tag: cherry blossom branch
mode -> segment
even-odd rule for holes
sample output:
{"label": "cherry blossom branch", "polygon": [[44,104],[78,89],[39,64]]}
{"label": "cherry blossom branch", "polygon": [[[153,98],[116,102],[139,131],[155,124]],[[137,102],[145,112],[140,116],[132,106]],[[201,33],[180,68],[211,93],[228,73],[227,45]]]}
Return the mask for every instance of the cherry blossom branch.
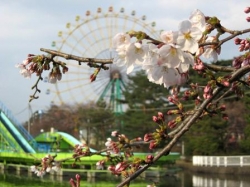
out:
{"label": "cherry blossom branch", "polygon": [[246,34],[244,33],[248,33],[250,32],[250,28],[248,29],[247,29],[239,31],[233,31],[233,34],[223,39],[218,42],[207,42],[199,44],[199,47],[203,47],[209,45],[216,45],[218,47],[222,45],[224,43],[230,40],[239,35]]}
{"label": "cherry blossom branch", "polygon": [[88,63],[88,65],[92,67],[97,67],[93,64],[101,64],[101,66],[97,66],[107,70],[107,66],[105,69],[105,66],[103,65],[111,64],[113,63],[112,59],[103,59],[89,58],[81,57],[74,55],[69,54],[58,51],[42,48],[40,50],[47,53],[52,55],[51,58],[52,59],[57,56],[61,57],[67,60],[73,60],[78,61],[79,65],[81,65],[81,63]]}
{"label": "cherry blossom branch", "polygon": [[212,70],[218,72],[231,72],[235,71],[235,68],[231,67],[223,66],[216,65],[214,64],[210,64],[204,63],[204,67],[205,66],[210,70]]}
{"label": "cherry blossom branch", "polygon": [[[201,115],[206,107],[219,95],[219,93],[225,89],[225,87],[221,86],[222,87],[217,87],[214,91],[212,97],[209,98],[203,101],[203,102],[195,111],[193,115],[189,117],[180,124],[181,128],[174,132],[173,134],[176,133],[173,137],[173,138],[154,158],[152,163],[148,164],[146,164],[129,177],[127,178],[118,185],[116,186],[118,187],[122,187],[127,184],[131,181],[138,177],[141,173],[148,169],[151,165],[165,155],[168,155],[173,147],[177,142],[190,128],[196,121]],[[249,65],[237,70],[232,75],[232,76],[229,81],[232,83],[233,82],[245,75],[246,73],[250,72],[250,65]]]}

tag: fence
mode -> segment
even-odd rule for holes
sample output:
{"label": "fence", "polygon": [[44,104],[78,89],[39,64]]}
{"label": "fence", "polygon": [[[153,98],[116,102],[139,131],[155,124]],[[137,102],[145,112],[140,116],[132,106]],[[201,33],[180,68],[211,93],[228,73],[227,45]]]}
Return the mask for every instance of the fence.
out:
{"label": "fence", "polygon": [[192,161],[194,166],[225,166],[223,167],[232,166],[250,166],[250,156],[193,156]]}

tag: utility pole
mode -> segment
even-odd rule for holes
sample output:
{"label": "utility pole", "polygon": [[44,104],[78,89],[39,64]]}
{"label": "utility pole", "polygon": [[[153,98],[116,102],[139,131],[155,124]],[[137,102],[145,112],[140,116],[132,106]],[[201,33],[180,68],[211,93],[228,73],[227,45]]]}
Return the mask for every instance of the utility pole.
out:
{"label": "utility pole", "polygon": [[28,122],[28,133],[30,134],[31,121],[32,113],[33,115],[32,109],[30,104],[29,102],[28,107],[29,114],[28,119],[29,117]]}

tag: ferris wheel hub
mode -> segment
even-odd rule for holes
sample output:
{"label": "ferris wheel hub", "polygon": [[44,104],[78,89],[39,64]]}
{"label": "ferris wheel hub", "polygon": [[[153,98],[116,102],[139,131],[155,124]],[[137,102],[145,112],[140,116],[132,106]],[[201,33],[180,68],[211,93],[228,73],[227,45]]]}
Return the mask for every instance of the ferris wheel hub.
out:
{"label": "ferris wheel hub", "polygon": [[121,75],[120,71],[116,70],[115,69],[112,73],[111,71],[111,79],[114,79],[112,80],[117,79],[121,79]]}

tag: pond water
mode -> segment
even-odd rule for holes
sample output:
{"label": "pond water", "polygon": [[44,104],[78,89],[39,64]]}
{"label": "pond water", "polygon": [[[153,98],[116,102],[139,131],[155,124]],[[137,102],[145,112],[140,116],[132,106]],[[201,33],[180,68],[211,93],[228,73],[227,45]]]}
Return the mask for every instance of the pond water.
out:
{"label": "pond water", "polygon": [[[155,182],[157,187],[250,187],[250,178],[247,176],[234,176],[206,175],[202,174],[192,173],[188,171],[180,171],[174,170],[177,172],[167,171],[154,171],[148,172],[131,183],[130,187],[145,187],[149,184]],[[13,171],[3,171],[0,174],[0,187],[70,187],[69,180],[75,176],[75,173],[69,173],[62,176],[51,175],[49,174],[45,175],[45,177],[41,178],[38,177],[33,174],[31,175],[22,172],[18,175]],[[117,185],[121,181],[121,177],[115,177],[108,173],[103,172],[101,173],[95,173],[95,177],[91,176],[87,173],[81,173],[81,187],[113,187]]]}

